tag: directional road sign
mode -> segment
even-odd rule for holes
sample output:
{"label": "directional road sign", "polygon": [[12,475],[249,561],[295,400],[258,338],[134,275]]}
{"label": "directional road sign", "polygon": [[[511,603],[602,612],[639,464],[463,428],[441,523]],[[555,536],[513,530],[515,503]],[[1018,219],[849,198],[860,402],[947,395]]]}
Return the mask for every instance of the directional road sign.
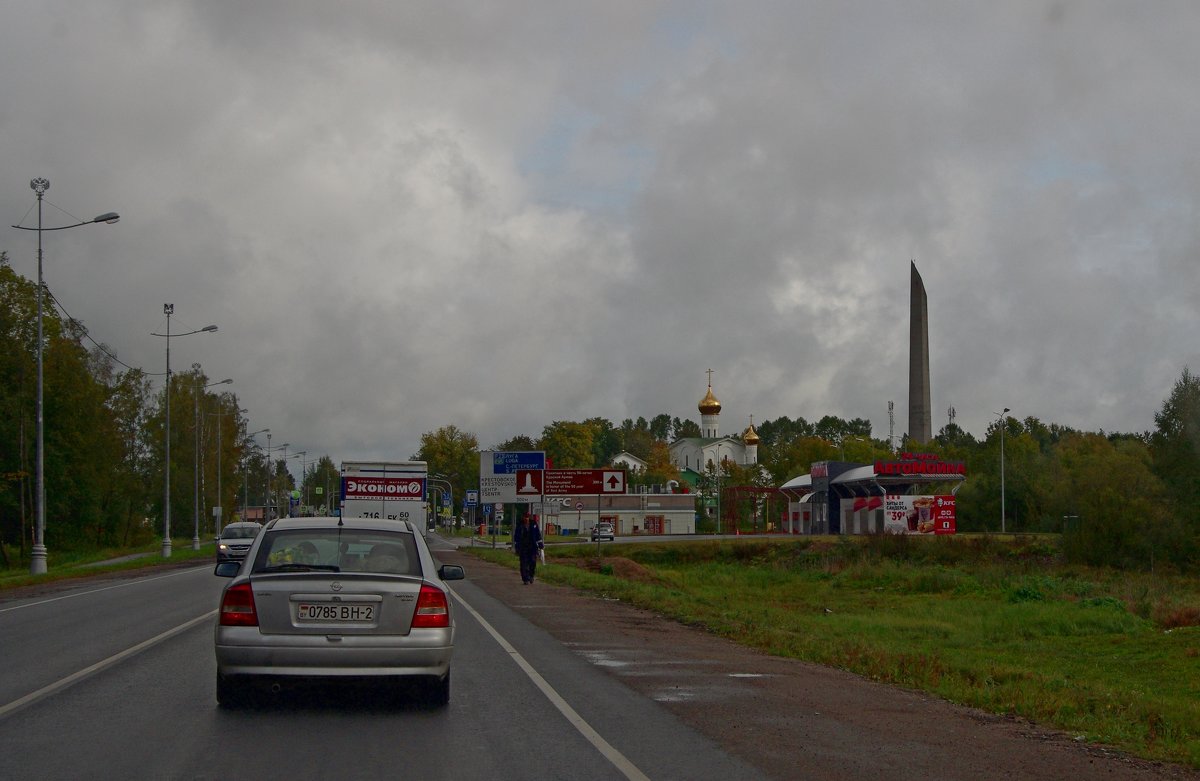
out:
{"label": "directional road sign", "polygon": [[543,491],[546,496],[589,494],[626,494],[626,478],[624,470],[584,469],[555,469],[543,471]]}
{"label": "directional road sign", "polygon": [[488,451],[491,457],[493,474],[510,474],[526,470],[540,470],[545,469],[545,455],[543,451]]}
{"label": "directional road sign", "polygon": [[544,451],[481,451],[480,456],[480,501],[496,503],[530,503],[539,501],[541,476],[546,461]]}

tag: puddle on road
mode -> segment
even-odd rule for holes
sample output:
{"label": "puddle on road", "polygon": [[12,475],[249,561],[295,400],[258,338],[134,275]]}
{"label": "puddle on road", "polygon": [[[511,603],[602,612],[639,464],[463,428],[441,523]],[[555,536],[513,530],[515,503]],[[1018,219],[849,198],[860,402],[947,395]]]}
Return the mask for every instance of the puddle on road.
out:
{"label": "puddle on road", "polygon": [[662,691],[653,695],[653,699],[660,702],[685,702],[694,699],[695,695],[695,691],[675,689],[676,690]]}
{"label": "puddle on road", "polygon": [[595,665],[605,667],[619,668],[628,666],[632,663],[625,661],[617,660],[602,652],[588,651],[583,651],[582,655]]}
{"label": "puddle on road", "polygon": [[[642,675],[660,675],[664,672],[679,671],[683,674],[691,676],[696,674],[693,668],[706,666],[717,664],[715,660],[681,660],[647,659],[639,657],[639,649],[625,648],[617,648],[609,651],[577,647],[583,644],[576,643],[575,651],[593,664],[604,667],[615,668],[636,668],[629,674]],[[685,668],[692,668],[686,674],[681,671]]]}

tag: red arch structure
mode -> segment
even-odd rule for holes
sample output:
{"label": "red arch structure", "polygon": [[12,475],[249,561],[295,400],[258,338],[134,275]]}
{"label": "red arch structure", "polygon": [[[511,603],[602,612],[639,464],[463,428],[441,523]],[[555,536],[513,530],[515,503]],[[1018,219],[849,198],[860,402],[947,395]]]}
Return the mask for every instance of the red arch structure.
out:
{"label": "red arch structure", "polygon": [[[739,502],[744,501],[749,502],[752,525],[752,533],[765,533],[767,525],[773,517],[777,519],[786,518],[788,506],[788,497],[780,488],[744,485],[722,487],[719,514],[721,521],[721,529],[738,529],[738,514]],[[758,512],[761,504],[763,513],[761,527]]]}

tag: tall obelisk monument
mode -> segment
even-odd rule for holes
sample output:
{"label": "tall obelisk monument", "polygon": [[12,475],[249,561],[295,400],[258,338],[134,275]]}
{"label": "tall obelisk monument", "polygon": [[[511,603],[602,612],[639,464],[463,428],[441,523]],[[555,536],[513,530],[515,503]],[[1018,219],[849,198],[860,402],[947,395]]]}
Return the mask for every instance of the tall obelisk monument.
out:
{"label": "tall obelisk monument", "polygon": [[910,365],[909,388],[909,437],[920,445],[931,441],[932,415],[930,392],[927,295],[921,277],[913,260],[911,266],[910,309]]}

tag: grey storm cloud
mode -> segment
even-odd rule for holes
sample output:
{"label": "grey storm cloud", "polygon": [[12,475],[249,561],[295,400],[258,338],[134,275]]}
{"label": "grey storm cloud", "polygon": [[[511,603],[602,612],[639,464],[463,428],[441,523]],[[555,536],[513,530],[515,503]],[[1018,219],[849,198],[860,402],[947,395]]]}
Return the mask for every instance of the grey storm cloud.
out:
{"label": "grey storm cloud", "polygon": [[[8,5],[0,35],[0,62],[8,76],[0,116],[0,207],[10,223],[32,224],[30,178],[49,178],[47,224],[115,209],[119,225],[46,235],[46,280],[65,307],[128,364],[163,372],[162,303],[175,303],[174,329],[220,324],[220,332],[172,340],[173,369],[199,362],[212,378],[231,377],[253,428],[270,427],[280,442],[339,458],[410,456],[423,433],[453,423],[489,446],[557,420],[668,415],[694,419],[710,368],[726,432],[779,415],[865,417],[886,437],[888,400],[907,409],[908,262],[915,259],[929,294],[934,431],[954,405],[960,425],[980,436],[999,408],[1084,430],[1145,431],[1184,365],[1200,366],[1196,308],[1200,156],[1194,155],[1200,7],[1181,1],[1142,7],[1106,2],[966,4],[954,2],[524,3],[107,2],[85,5],[55,1]],[[20,274],[36,274],[31,233],[9,230],[0,246]]]}

